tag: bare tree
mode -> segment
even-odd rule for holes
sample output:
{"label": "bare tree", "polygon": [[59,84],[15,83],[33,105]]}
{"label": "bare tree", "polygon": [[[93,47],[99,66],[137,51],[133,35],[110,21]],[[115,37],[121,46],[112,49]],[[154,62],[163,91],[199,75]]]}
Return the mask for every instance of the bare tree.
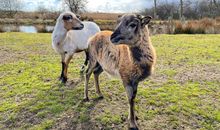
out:
{"label": "bare tree", "polygon": [[[153,2],[157,2],[156,3],[156,14],[159,19],[168,19],[169,17],[173,17],[173,19],[180,19],[184,21],[184,19],[200,19],[206,17],[214,18],[219,17],[220,17],[220,0],[180,0],[173,2],[170,0],[154,0]],[[155,8],[155,3],[154,4],[151,8],[147,8],[142,12],[144,13],[142,14],[155,16]]]}
{"label": "bare tree", "polygon": [[166,3],[162,3],[158,4],[157,9],[157,16],[158,14],[159,18],[165,20],[163,19],[168,19],[170,16],[175,19],[178,19],[179,14],[178,13],[178,7],[177,5],[173,3],[169,3],[165,2]]}
{"label": "bare tree", "polygon": [[64,3],[67,5],[71,12],[78,13],[83,10],[84,10],[87,3],[87,0],[64,0]]}
{"label": "bare tree", "polygon": [[219,7],[219,2],[217,0],[213,0],[214,5],[217,7]]}
{"label": "bare tree", "polygon": [[157,19],[157,0],[154,0],[154,18]]}
{"label": "bare tree", "polygon": [[40,16],[39,17],[43,20],[47,19],[46,18],[46,16],[49,11],[44,5],[38,5],[37,10],[38,14],[40,14]]}
{"label": "bare tree", "polygon": [[190,19],[198,19],[199,18],[198,5],[198,1],[186,0],[184,0],[184,5],[183,9],[184,7],[183,15],[185,18]]}
{"label": "bare tree", "polygon": [[0,15],[4,15],[8,17],[12,17],[11,18],[15,16],[15,15],[21,8],[21,1],[19,0],[0,0],[0,11],[2,14]]}
{"label": "bare tree", "polygon": [[180,0],[180,14],[179,18],[182,19],[183,17],[183,0]]}
{"label": "bare tree", "polygon": [[218,16],[219,12],[219,9],[220,5],[219,7],[220,3],[216,0],[210,0],[209,9],[210,7],[210,16],[214,18],[217,16]]}

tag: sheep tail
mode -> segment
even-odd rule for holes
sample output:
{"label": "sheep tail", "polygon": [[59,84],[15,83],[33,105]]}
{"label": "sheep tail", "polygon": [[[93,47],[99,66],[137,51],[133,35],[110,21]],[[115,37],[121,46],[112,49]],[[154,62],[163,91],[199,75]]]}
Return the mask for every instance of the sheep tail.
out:
{"label": "sheep tail", "polygon": [[89,54],[88,50],[86,50],[84,51],[86,56],[83,66],[81,68],[80,73],[83,74],[85,70],[85,68],[88,64],[89,58]]}
{"label": "sheep tail", "polygon": [[88,64],[89,58],[89,54],[88,50],[85,50],[85,52],[86,58],[84,62],[84,66],[87,66]]}

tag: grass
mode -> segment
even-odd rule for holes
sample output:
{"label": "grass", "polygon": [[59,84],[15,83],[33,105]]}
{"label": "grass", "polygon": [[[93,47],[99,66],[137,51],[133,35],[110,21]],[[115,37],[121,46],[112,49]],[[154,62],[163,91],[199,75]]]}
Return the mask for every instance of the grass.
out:
{"label": "grass", "polygon": [[[68,129],[72,128],[81,129],[126,129],[126,119],[128,114],[127,107],[127,101],[125,92],[121,82],[115,79],[110,79],[106,74],[102,74],[100,78],[100,83],[101,89],[105,98],[102,100],[96,100],[97,96],[93,84],[93,79],[90,83],[89,94],[92,100],[90,102],[82,103],[84,82],[80,80],[79,71],[84,59],[83,53],[76,54],[70,65],[68,76],[69,79],[67,85],[61,84],[58,80],[60,69],[60,57],[53,50],[51,46],[51,34],[36,34],[14,33],[2,33],[0,36],[0,115],[0,129]],[[136,111],[139,119],[138,122],[140,129],[187,129],[216,130],[220,129],[220,35],[157,35],[152,37],[152,41],[156,49],[158,58],[155,74],[151,77],[140,84],[136,100]]]}

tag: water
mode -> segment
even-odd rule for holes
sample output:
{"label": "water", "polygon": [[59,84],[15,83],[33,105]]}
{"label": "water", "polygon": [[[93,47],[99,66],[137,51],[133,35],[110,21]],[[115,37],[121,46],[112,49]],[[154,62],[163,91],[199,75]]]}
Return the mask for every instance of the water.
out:
{"label": "water", "polygon": [[46,30],[52,32],[54,28],[54,26],[46,26]]}
{"label": "water", "polygon": [[37,31],[36,27],[32,26],[19,26],[19,32],[32,33],[37,33]]}
{"label": "water", "polygon": [[54,28],[54,26],[45,25],[47,26],[41,25],[35,25],[37,26],[29,25],[4,25],[3,27],[2,25],[2,30],[5,32],[18,32],[31,33],[35,33],[42,32],[42,28],[44,31],[45,32],[52,32]]}

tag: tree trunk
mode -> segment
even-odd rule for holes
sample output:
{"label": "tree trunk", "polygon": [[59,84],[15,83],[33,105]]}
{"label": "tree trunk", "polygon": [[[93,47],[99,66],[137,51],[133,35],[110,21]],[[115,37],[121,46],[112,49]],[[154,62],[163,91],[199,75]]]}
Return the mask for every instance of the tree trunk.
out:
{"label": "tree trunk", "polygon": [[180,17],[179,15],[180,21],[183,17],[183,0],[180,0],[180,15],[179,13]]}
{"label": "tree trunk", "polygon": [[157,2],[158,1],[154,0],[154,18],[157,19]]}
{"label": "tree trunk", "polygon": [[209,12],[210,17],[213,17],[214,16],[213,12],[214,14],[213,9],[213,2],[214,1],[210,0],[210,14]]}

